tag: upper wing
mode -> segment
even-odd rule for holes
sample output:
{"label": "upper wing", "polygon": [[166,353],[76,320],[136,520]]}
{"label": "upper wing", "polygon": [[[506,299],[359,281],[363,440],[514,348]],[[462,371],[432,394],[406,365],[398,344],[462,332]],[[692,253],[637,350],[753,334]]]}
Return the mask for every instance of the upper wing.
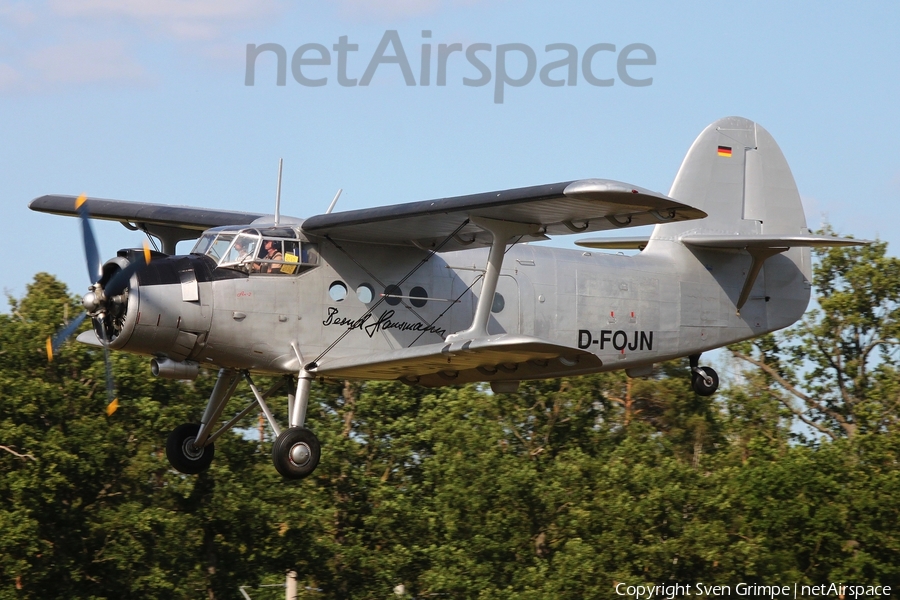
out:
{"label": "upper wing", "polygon": [[[88,198],[86,204],[90,217],[98,219],[119,221],[131,229],[141,229],[165,241],[177,241],[197,238],[206,229],[219,226],[248,224],[267,215],[256,213],[212,209],[94,198]],[[35,211],[67,216],[77,216],[77,211],[75,207],[76,197],[63,195],[47,195],[32,200],[28,207]]]}
{"label": "upper wing", "polygon": [[467,220],[477,217],[537,225],[540,233],[525,237],[522,241],[546,239],[546,235],[579,233],[707,217],[706,213],[661,194],[613,180],[589,179],[506,190],[313,216],[304,221],[302,227],[307,234],[343,240],[434,248],[452,236],[440,249],[445,250],[458,249],[474,243],[491,244],[491,234]]}

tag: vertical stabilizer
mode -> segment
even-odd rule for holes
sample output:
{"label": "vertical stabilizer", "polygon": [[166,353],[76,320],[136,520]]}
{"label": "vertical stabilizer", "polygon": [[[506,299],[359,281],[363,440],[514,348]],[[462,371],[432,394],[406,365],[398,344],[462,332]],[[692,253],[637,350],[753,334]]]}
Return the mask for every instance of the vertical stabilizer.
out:
{"label": "vertical stabilizer", "polygon": [[688,233],[723,234],[786,234],[797,235],[808,231],[798,191],[792,173],[779,147],[767,130],[752,121],[739,117],[727,117],[708,126],[697,138],[686,155],[669,193],[675,199],[705,211],[709,216],[703,220],[657,225],[651,237],[655,239],[672,239]]}

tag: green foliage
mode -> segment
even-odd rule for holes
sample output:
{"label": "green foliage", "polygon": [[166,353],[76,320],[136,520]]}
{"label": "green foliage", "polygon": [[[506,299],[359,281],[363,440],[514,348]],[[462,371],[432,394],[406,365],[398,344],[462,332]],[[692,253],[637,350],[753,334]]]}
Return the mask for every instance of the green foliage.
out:
{"label": "green foliage", "polygon": [[[748,370],[714,399],[691,393],[686,362],[665,363],[649,379],[629,379],[622,373],[524,383],[518,395],[492,394],[479,385],[433,390],[386,382],[316,384],[308,419],[323,444],[322,462],[311,478],[300,482],[283,481],[270,465],[271,433],[257,437],[255,415],[216,441],[216,459],[208,472],[191,478],[172,471],[164,457],[164,440],[174,426],[198,419],[215,379],[211,372],[188,384],[149,377],[146,358],[113,355],[120,410],[107,418],[102,354],[78,344],[67,344],[49,364],[42,341],[80,308],[55,279],[41,273],[0,324],[0,598],[242,598],[237,587],[282,583],[287,569],[297,571],[306,598],[386,598],[401,583],[410,597],[497,598],[609,598],[616,583],[844,582],[894,584],[900,581],[900,434],[884,414],[897,383],[889,353],[845,388],[864,398],[848,414],[858,431],[847,437],[836,420],[803,414],[835,435],[836,441],[806,444],[791,430],[795,417],[777,380],[818,387],[826,398],[826,369],[811,375],[796,357],[815,362],[813,336],[848,330],[840,311],[860,309],[853,299],[822,307],[836,327],[811,318],[795,339],[772,337],[737,350],[768,367]],[[826,268],[856,282],[855,264],[876,259],[877,255],[850,255]],[[283,597],[283,590],[248,590],[254,599]],[[889,306],[894,297],[884,291],[865,291]],[[892,317],[876,310],[885,336]],[[271,404],[283,420],[284,401]],[[855,352],[853,344],[828,346]]]}
{"label": "green foliage", "polygon": [[800,323],[779,336],[771,335],[732,347],[734,354],[757,367],[784,392],[779,395],[780,402],[808,426],[833,439],[865,432],[882,431],[897,425],[898,373],[897,348],[900,331],[900,259],[887,255],[887,243],[876,242],[864,247],[818,249],[813,275],[819,308],[808,312]]}

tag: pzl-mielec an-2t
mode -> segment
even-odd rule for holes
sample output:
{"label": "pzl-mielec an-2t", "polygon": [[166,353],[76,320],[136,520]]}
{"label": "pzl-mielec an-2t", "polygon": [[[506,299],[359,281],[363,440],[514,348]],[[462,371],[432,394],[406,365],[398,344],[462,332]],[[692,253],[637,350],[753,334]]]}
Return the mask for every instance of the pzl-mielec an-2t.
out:
{"label": "pzl-mielec an-2t", "polygon": [[[802,316],[810,298],[810,247],[857,244],[855,240],[810,235],[794,179],[780,149],[767,130],[744,118],[725,118],[705,128],[690,149],[667,196],[613,180],[589,179],[315,216],[302,220],[262,214],[49,195],[31,201],[32,210],[82,217],[92,286],[83,301],[94,328],[77,336],[82,342],[150,356],[153,373],[163,377],[192,378],[201,366],[218,369],[218,379],[200,423],[178,426],[167,440],[167,457],[178,471],[195,474],[207,468],[213,457],[213,441],[258,404],[277,435],[273,450],[274,466],[287,478],[302,478],[313,472],[320,458],[320,444],[305,423],[311,382],[317,378],[386,379],[432,387],[486,381],[498,392],[514,392],[521,380],[569,376],[623,368],[632,377],[649,374],[654,363],[689,355],[694,391],[711,395],[719,383],[714,371],[697,363],[702,352],[786,327]],[[101,266],[87,217],[119,221],[161,240],[163,253],[126,249]],[[655,224],[650,237],[579,240],[588,249],[642,248],[636,255],[562,249],[526,243],[555,235],[585,233]],[[278,426],[263,394],[253,384],[253,374],[276,374],[288,387],[289,427]],[[223,426],[221,416],[241,379],[250,386],[256,401]],[[176,242],[200,237],[189,255],[174,256]],[[58,335],[54,347],[77,327],[78,320]]]}

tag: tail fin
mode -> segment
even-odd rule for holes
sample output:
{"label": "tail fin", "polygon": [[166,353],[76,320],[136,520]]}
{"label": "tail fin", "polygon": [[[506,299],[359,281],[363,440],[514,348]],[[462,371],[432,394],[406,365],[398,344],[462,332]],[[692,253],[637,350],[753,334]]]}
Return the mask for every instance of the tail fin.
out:
{"label": "tail fin", "polygon": [[[655,227],[646,249],[647,253],[664,253],[675,258],[695,287],[711,277],[717,287],[725,291],[740,315],[746,303],[749,312],[744,319],[757,333],[789,325],[802,315],[808,303],[811,272],[810,247],[856,245],[868,243],[860,240],[810,235],[794,178],[778,145],[766,130],[752,121],[738,117],[728,117],[709,125],[697,138],[686,155],[669,193],[670,197],[704,211],[708,215],[705,219],[660,224]],[[688,318],[695,306],[683,302]],[[700,260],[688,260],[685,250]],[[764,302],[748,303],[753,297]],[[708,273],[702,274],[700,263]]]}
{"label": "tail fin", "polygon": [[712,123],[699,135],[688,152],[674,181],[668,196],[707,212],[709,216],[703,220],[657,225],[651,238],[673,238],[688,233],[795,235],[807,234],[806,221],[796,184],[786,160],[774,139],[763,127],[745,118],[728,117]]}

